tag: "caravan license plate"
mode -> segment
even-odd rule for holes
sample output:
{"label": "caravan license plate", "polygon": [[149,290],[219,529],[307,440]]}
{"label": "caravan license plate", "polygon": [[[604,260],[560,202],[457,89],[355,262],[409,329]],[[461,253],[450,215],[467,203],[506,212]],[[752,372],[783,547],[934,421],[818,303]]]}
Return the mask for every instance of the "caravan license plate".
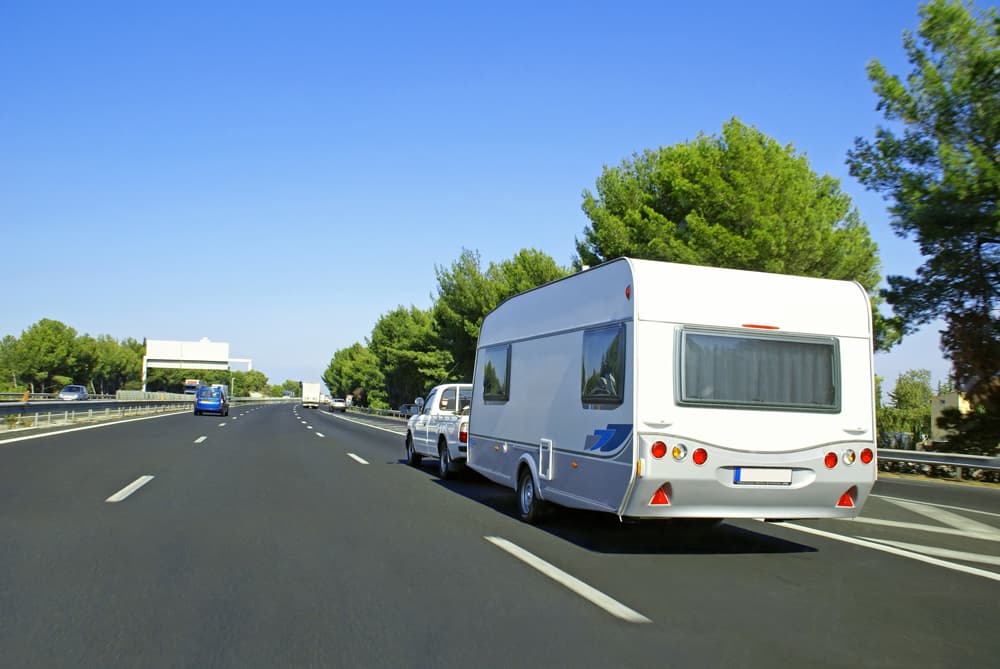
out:
{"label": "caravan license plate", "polygon": [[764,468],[736,467],[734,471],[734,484],[757,484],[780,485],[790,485],[792,481],[792,470],[788,468]]}

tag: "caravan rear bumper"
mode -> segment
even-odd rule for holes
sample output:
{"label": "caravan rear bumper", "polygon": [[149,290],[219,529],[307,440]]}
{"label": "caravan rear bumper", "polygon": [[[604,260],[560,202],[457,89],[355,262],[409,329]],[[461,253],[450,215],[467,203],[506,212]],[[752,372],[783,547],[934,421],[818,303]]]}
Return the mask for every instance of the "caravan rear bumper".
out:
{"label": "caravan rear bumper", "polygon": [[[686,455],[680,461],[674,460],[670,448],[664,457],[656,458],[651,451],[651,445],[662,438],[640,438],[638,476],[620,515],[639,518],[811,518],[854,517],[858,515],[875,481],[877,468],[873,445],[865,442],[844,442],[788,453],[747,453],[685,441]],[[692,453],[701,448],[708,457],[702,465],[695,464]],[[863,463],[859,454],[867,448],[872,456],[869,462]]]}

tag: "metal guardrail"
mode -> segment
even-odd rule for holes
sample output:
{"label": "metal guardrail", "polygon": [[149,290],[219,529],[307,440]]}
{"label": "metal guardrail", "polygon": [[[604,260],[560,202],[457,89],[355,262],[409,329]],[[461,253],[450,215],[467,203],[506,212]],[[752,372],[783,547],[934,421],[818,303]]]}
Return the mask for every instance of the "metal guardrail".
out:
{"label": "metal guardrail", "polygon": [[[880,466],[884,463],[894,463],[915,465],[917,469],[911,472],[931,476],[933,471],[928,467],[943,467],[954,470],[954,480],[960,480],[971,478],[996,482],[998,477],[995,472],[1000,471],[1000,456],[984,456],[965,454],[891,449],[878,449],[878,458]],[[979,475],[966,477],[965,469],[980,471]],[[982,476],[982,471],[992,472]]]}

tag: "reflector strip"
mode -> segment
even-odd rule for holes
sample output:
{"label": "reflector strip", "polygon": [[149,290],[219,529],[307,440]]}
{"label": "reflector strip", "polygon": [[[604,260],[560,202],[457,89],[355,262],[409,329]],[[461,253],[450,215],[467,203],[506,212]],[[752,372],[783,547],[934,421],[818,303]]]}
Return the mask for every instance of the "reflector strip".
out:
{"label": "reflector strip", "polygon": [[757,324],[742,324],[742,327],[749,328],[771,330],[776,330],[781,329],[776,326]]}

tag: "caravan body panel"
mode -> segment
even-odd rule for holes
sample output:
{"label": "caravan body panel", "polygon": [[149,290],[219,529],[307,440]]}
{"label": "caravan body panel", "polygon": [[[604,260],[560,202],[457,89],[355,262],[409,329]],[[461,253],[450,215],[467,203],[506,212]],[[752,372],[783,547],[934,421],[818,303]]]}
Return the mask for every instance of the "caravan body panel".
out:
{"label": "caravan body panel", "polygon": [[[483,319],[477,352],[470,431],[469,466],[493,480],[514,487],[526,458],[532,462],[540,497],[567,506],[641,517],[821,517],[857,515],[875,479],[874,462],[826,467],[823,460],[833,451],[839,458],[875,447],[871,317],[868,297],[857,283],[625,259],[619,259],[510,298]],[[656,443],[688,453],[704,448],[708,461],[696,466],[689,457],[656,456],[650,449]],[[662,486],[669,503],[652,504]],[[849,491],[851,506],[835,506]]]}

